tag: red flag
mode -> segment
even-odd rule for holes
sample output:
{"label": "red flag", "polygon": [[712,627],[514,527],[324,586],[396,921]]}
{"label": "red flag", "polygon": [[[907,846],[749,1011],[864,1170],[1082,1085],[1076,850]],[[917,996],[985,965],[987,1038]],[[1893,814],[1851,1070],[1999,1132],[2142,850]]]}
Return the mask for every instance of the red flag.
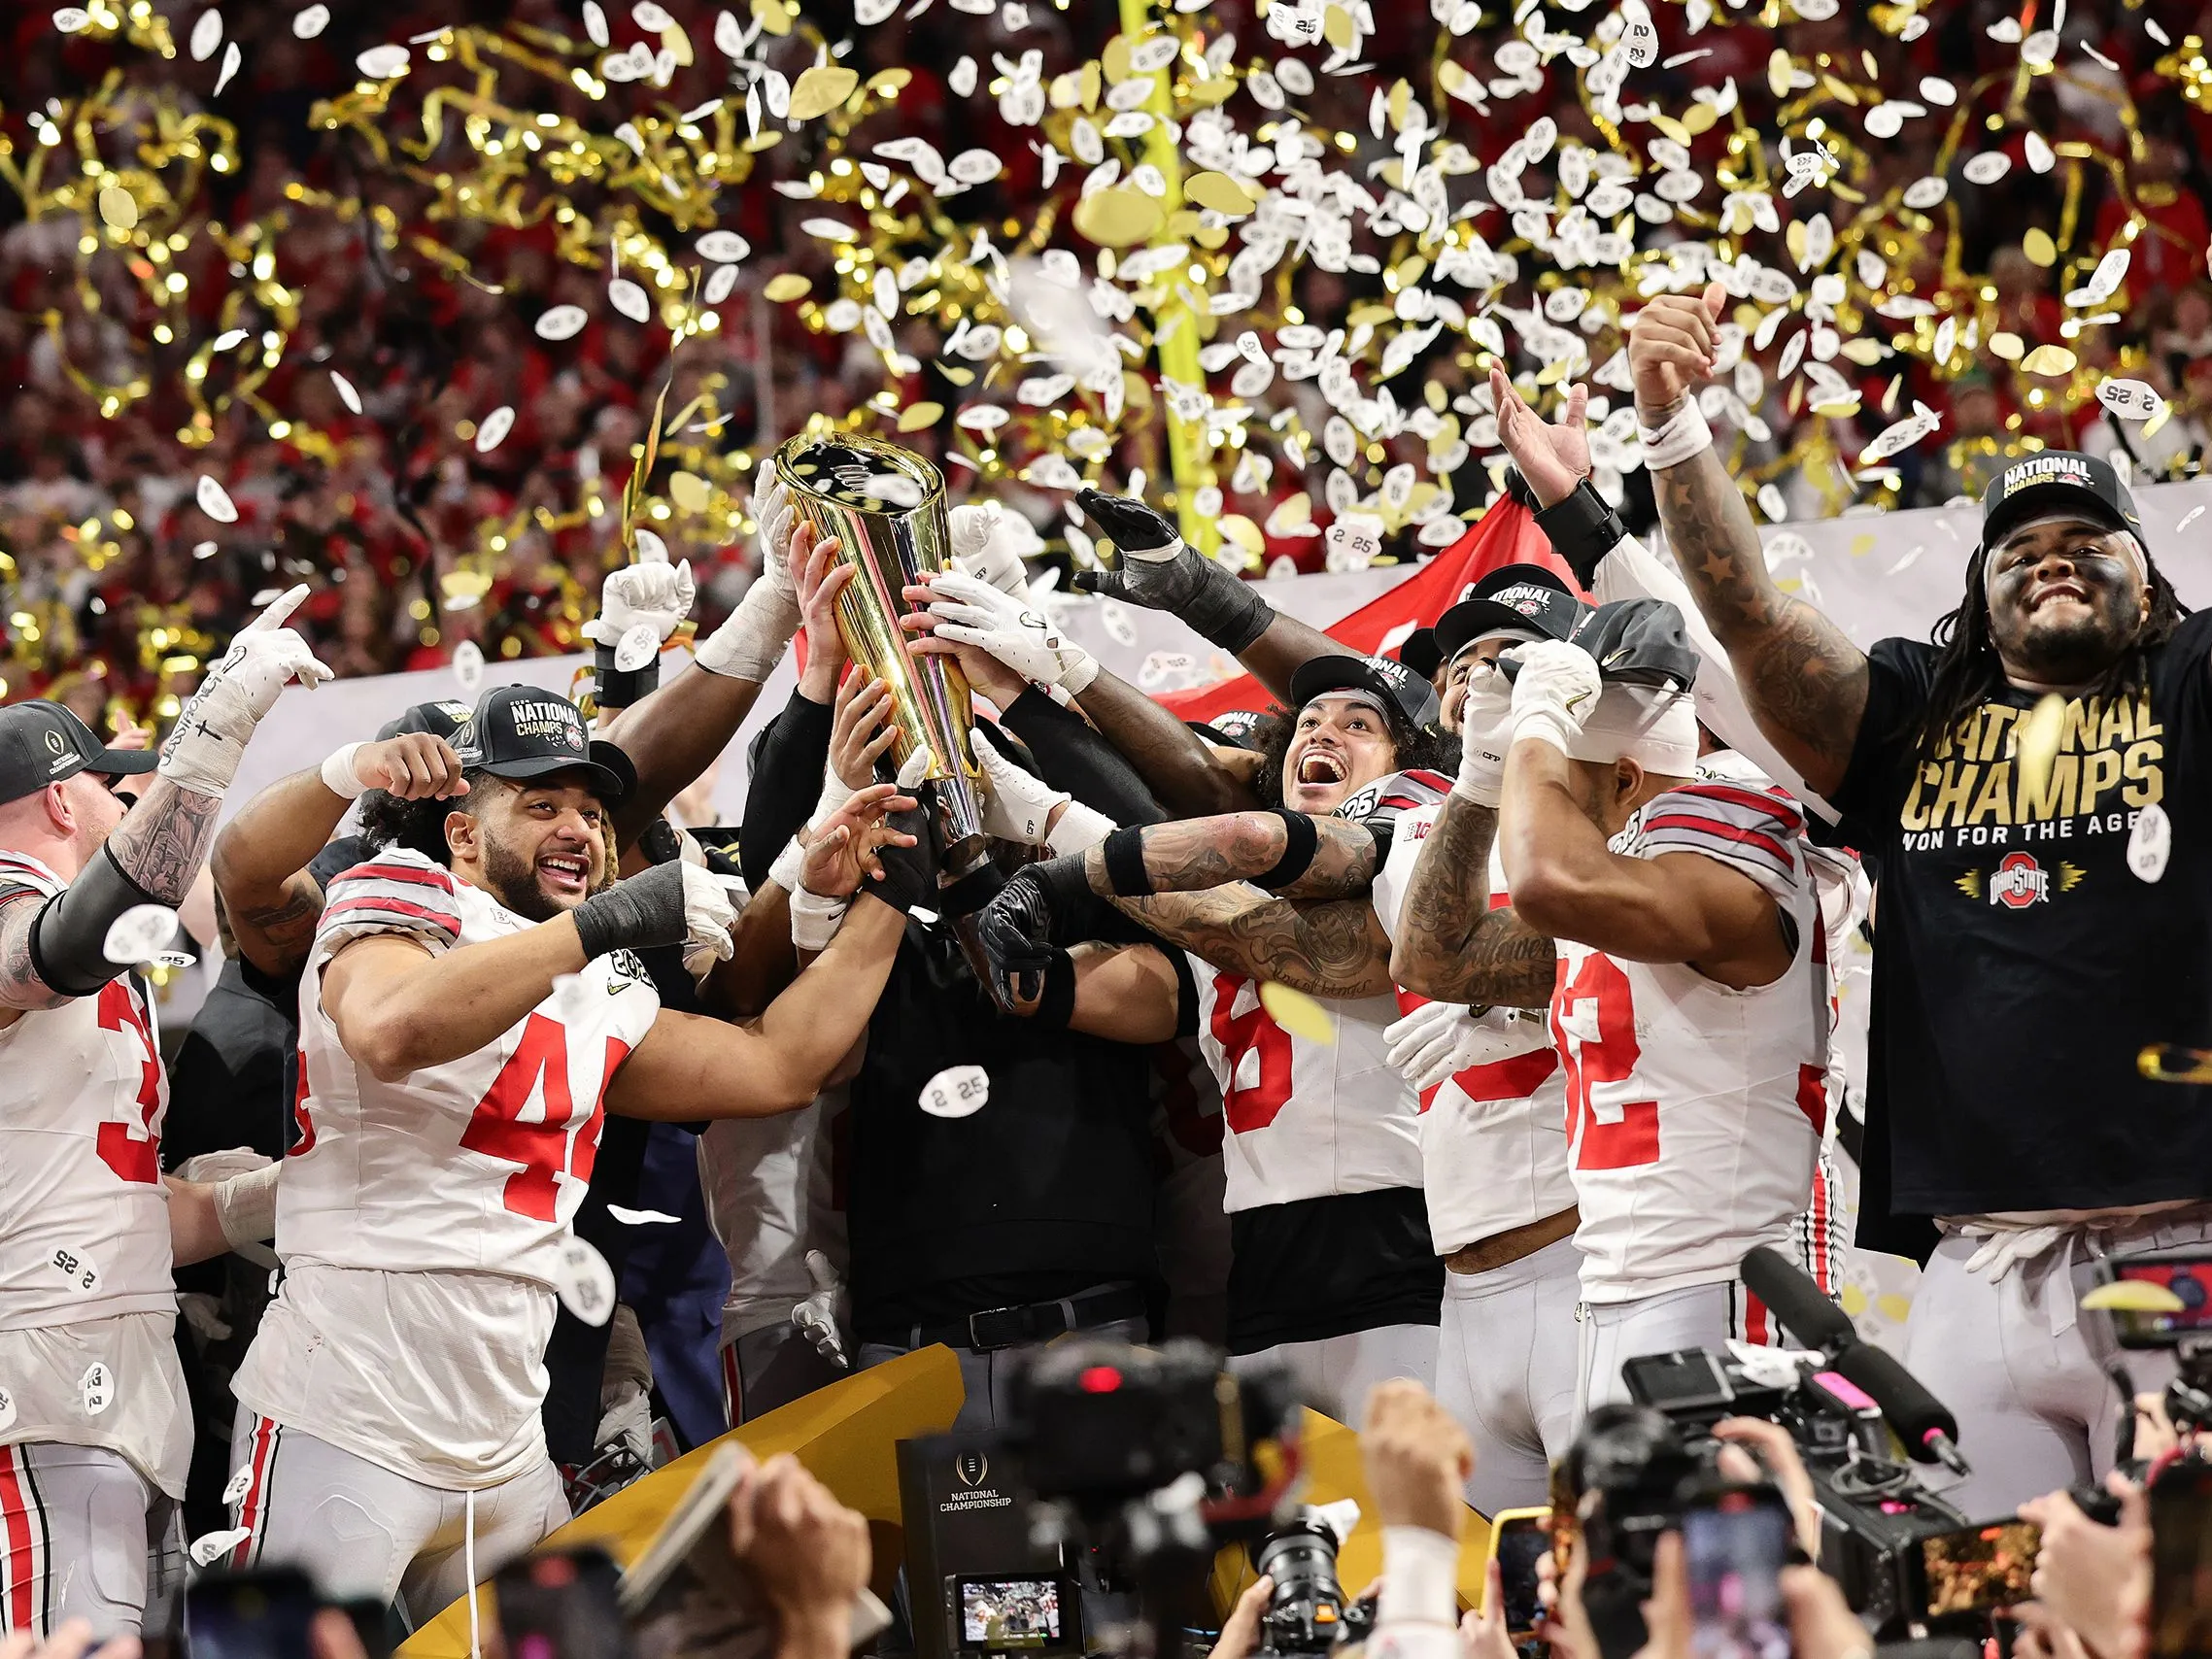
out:
{"label": "red flag", "polygon": [[[1444,611],[1459,600],[1467,587],[1495,568],[1514,562],[1535,563],[1556,572],[1580,592],[1580,585],[1522,505],[1503,497],[1456,541],[1412,575],[1326,630],[1350,651],[1378,655],[1394,647],[1415,628],[1433,625]],[[1263,710],[1275,703],[1272,694],[1251,675],[1242,675],[1205,687],[1160,694],[1157,700],[1185,721],[1203,722],[1235,710]]]}

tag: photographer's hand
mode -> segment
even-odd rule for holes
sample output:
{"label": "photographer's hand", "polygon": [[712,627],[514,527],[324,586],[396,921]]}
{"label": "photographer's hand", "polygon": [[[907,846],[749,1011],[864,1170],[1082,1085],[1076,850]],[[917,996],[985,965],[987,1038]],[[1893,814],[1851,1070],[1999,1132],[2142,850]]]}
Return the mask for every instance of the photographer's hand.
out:
{"label": "photographer's hand", "polygon": [[1265,1612],[1274,1588],[1273,1576],[1262,1574],[1241,1594],[1208,1659],[1245,1659],[1258,1644],[1260,1621]]}
{"label": "photographer's hand", "polygon": [[2087,1517],[2064,1490],[2021,1505],[2020,1515],[2040,1525],[2043,1535],[2030,1584],[2036,1597],[2059,1621],[2071,1628],[2099,1659],[2139,1659],[2146,1648],[2151,1577],[2148,1502],[2142,1490],[2115,1473],[2106,1484],[2123,1501],[2120,1523],[2108,1528]]}
{"label": "photographer's hand", "polygon": [[1652,1596],[1642,1605],[1649,1638],[1635,1659],[1689,1659],[1693,1641],[1693,1624],[1683,1541],[1680,1532],[1671,1531],[1660,1534],[1653,1552]]}
{"label": "photographer's hand", "polygon": [[1790,1620],[1793,1659],[1868,1659],[1872,1643],[1865,1627],[1852,1611],[1839,1585],[1816,1567],[1796,1566],[1784,1569],[1779,1579],[1781,1593]]}
{"label": "photographer's hand", "polygon": [[1516,1650],[1508,1633],[1505,1615],[1501,1567],[1494,1557],[1488,1564],[1482,1607],[1463,1615],[1459,1627],[1464,1659],[1516,1659]]}
{"label": "photographer's hand", "polygon": [[851,1613],[855,1598],[868,1580],[871,1556],[866,1518],[845,1507],[792,1457],[779,1454],[747,1474],[731,1497],[729,1514],[732,1554],[752,1567],[779,1620],[776,1659],[846,1659],[851,1647]]}
{"label": "photographer's hand", "polygon": [[1474,1469],[1474,1450],[1464,1431],[1420,1384],[1399,1377],[1379,1383],[1370,1392],[1360,1436],[1365,1476],[1382,1527],[1417,1527],[1457,1541],[1467,1509],[1461,1494]]}
{"label": "photographer's hand", "polygon": [[1789,1433],[1777,1423],[1761,1419],[1728,1418],[1715,1426],[1716,1437],[1734,1445],[1722,1447],[1719,1470],[1731,1479],[1756,1481],[1770,1477],[1781,1490],[1792,1513],[1798,1542],[1808,1556],[1817,1561],[1821,1550],[1821,1514],[1813,1486]]}

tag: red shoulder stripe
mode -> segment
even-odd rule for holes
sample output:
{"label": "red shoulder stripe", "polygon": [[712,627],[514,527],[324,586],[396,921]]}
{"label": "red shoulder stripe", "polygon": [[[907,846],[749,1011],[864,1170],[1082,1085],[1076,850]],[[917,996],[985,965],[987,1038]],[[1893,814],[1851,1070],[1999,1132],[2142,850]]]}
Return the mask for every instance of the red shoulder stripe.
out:
{"label": "red shoulder stripe", "polygon": [[1433,770],[1415,768],[1405,770],[1401,775],[1437,791],[1441,794],[1449,794],[1453,787],[1454,780]]}
{"label": "red shoulder stripe", "polygon": [[361,912],[391,914],[428,923],[457,940],[460,930],[458,920],[451,915],[397,899],[375,897],[343,899],[324,911],[323,926],[352,917]]}
{"label": "red shoulder stripe", "polygon": [[1790,834],[1801,832],[1803,825],[1802,813],[1793,799],[1779,789],[1770,793],[1750,790],[1720,782],[1699,782],[1685,785],[1667,793],[1710,799],[1768,815],[1778,820]]}
{"label": "red shoulder stripe", "polygon": [[449,894],[454,892],[454,879],[450,872],[432,866],[427,867],[409,864],[370,863],[354,866],[340,873],[332,882],[333,891],[340,883],[351,881],[394,881],[434,888]]}
{"label": "red shoulder stripe", "polygon": [[1665,829],[1683,830],[1758,848],[1779,862],[1787,872],[1794,874],[1797,868],[1794,853],[1782,843],[1761,831],[1739,829],[1719,821],[1682,814],[1669,814],[1646,821],[1644,829],[1648,831]]}

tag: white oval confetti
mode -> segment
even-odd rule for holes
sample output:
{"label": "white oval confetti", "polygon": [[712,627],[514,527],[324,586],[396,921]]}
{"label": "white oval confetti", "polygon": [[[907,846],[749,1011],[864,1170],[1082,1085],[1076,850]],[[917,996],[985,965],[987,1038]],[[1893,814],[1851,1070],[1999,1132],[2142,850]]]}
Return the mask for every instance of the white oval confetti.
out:
{"label": "white oval confetti", "polygon": [[2170,821],[2161,805],[2155,802],[2139,811],[2127,845],[2127,858],[2129,868],[2139,879],[2147,883],[2157,883],[2166,868],[2171,843]]}
{"label": "white oval confetti", "polygon": [[51,17],[55,27],[60,33],[70,34],[82,31],[90,23],[90,16],[84,8],[66,7],[55,11]]}
{"label": "white oval confetti", "polygon": [[922,1089],[918,1102],[924,1113],[942,1118],[963,1118],[972,1115],[988,1102],[990,1089],[988,1074],[983,1066],[971,1064],[949,1067],[936,1074]]}
{"label": "white oval confetti", "polygon": [[636,0],[631,9],[632,20],[642,29],[657,34],[668,29],[673,21],[671,15],[654,0]]}
{"label": "white oval confetti", "polygon": [[357,389],[346,376],[332,369],[328,376],[340,400],[351,413],[357,416],[363,412],[363,405]]}
{"label": "white oval confetti", "polygon": [[486,454],[498,446],[511,431],[515,419],[515,412],[511,406],[502,405],[491,412],[478,426],[474,442],[477,454]]}
{"label": "white oval confetti", "polygon": [[2038,174],[2048,173],[2055,167],[2056,155],[2048,142],[2039,133],[2029,132],[2025,136],[2025,151],[2028,168]]}
{"label": "white oval confetti", "polygon": [[660,652],[661,636],[652,623],[639,623],[625,631],[616,645],[615,667],[622,672],[634,672],[643,668],[657,658]]}
{"label": "white oval confetti", "polygon": [[411,55],[405,46],[388,45],[369,49],[357,54],[357,67],[360,74],[372,80],[390,79],[407,72]]}
{"label": "white oval confetti", "polygon": [[645,289],[637,283],[628,278],[617,277],[610,281],[608,288],[609,301],[618,312],[634,322],[642,323],[649,322],[652,315],[651,303]]}
{"label": "white oval confetti", "polygon": [[0,1433],[4,1433],[14,1425],[17,1417],[17,1407],[11,1392],[4,1387],[0,1387]]}
{"label": "white oval confetti", "polygon": [[86,1415],[98,1416],[114,1402],[114,1379],[111,1371],[104,1362],[94,1362],[85,1372],[80,1381],[81,1400]]}
{"label": "white oval confetti", "polygon": [[709,306],[718,306],[728,299],[735,287],[739,276],[737,265],[719,265],[707,279],[702,289],[702,302]]}
{"label": "white oval confetti", "polygon": [[223,22],[220,10],[210,8],[196,19],[188,39],[188,51],[193,62],[203,62],[212,56],[221,43],[223,35]]}
{"label": "white oval confetti", "polygon": [[1778,487],[1770,483],[1761,486],[1757,493],[1757,503],[1770,522],[1784,522],[1787,515],[1787,502]]}
{"label": "white oval confetti", "polygon": [[207,1534],[192,1541],[188,1547],[188,1553],[194,1565],[205,1569],[252,1537],[252,1529],[236,1528]]}
{"label": "white oval confetti", "polygon": [[1904,190],[1902,200],[1906,207],[1917,210],[1925,210],[1940,204],[1948,194],[1948,182],[1939,176],[1929,175],[1917,180]]}
{"label": "white oval confetti", "polygon": [[234,1507],[243,1503],[252,1489],[254,1481],[254,1467],[250,1462],[243,1465],[232,1474],[221,1495],[221,1501],[225,1506]]}
{"label": "white oval confetti", "polygon": [[175,934],[178,918],[174,909],[155,903],[144,903],[128,907],[110,924],[103,940],[103,955],[111,964],[130,967],[150,961],[154,953],[166,947]]}
{"label": "white oval confetti", "polygon": [[911,790],[918,787],[927,776],[933,760],[932,752],[925,746],[918,746],[910,752],[896,776],[901,790]]}
{"label": "white oval confetti", "polygon": [[583,329],[589,322],[589,314],[581,307],[570,304],[554,306],[540,315],[533,328],[537,336],[548,341],[562,341],[571,338]]}
{"label": "white oval confetti", "polygon": [[677,1224],[681,1219],[677,1216],[651,1209],[633,1209],[611,1203],[606,1206],[609,1217],[624,1225],[634,1226],[658,1224]]}
{"label": "white oval confetti", "polygon": [[572,1234],[560,1240],[551,1273],[559,1300],[576,1318],[593,1327],[605,1326],[614,1309],[617,1292],[611,1269],[602,1254],[588,1241]]}
{"label": "white oval confetti", "polygon": [[1961,168],[1963,176],[1970,182],[1980,186],[1994,184],[2009,172],[2011,165],[2010,157],[2002,152],[1991,151],[1980,153],[1968,159]]}
{"label": "white oval confetti", "polygon": [[733,264],[744,259],[750,252],[749,242],[732,231],[717,229],[701,235],[695,245],[701,257],[716,264]]}
{"label": "white oval confetti", "polygon": [[596,47],[604,50],[611,45],[611,37],[603,11],[596,0],[583,0],[582,17],[587,36]]}
{"label": "white oval confetti", "polygon": [[2156,416],[2164,406],[2161,395],[2146,382],[2132,379],[2106,378],[2096,387],[2096,397],[2100,404],[2117,418],[2131,421],[2146,421]]}
{"label": "white oval confetti", "polygon": [[965,151],[954,156],[948,165],[948,170],[953,178],[969,184],[985,183],[997,177],[1003,168],[1002,159],[997,153],[987,149],[976,148]]}
{"label": "white oval confetti", "polygon": [[242,61],[241,50],[234,40],[226,46],[221,66],[211,95],[219,96],[240,68]]}
{"label": "white oval confetti", "polygon": [[327,6],[319,3],[307,7],[295,15],[291,25],[295,38],[304,40],[318,38],[327,26],[330,15]]}
{"label": "white oval confetti", "polygon": [[[57,1248],[50,1259],[50,1266],[80,1292],[89,1294],[96,1292],[100,1279],[99,1270],[90,1257],[79,1249]],[[173,914],[169,920],[174,924]]]}
{"label": "white oval confetti", "polygon": [[454,649],[451,665],[456,679],[463,693],[473,696],[484,679],[485,660],[480,646],[474,640],[463,640]]}
{"label": "white oval confetti", "polygon": [[211,476],[203,474],[198,478],[195,488],[195,499],[201,511],[208,517],[220,523],[227,524],[236,522],[239,515],[236,507],[221,485]]}

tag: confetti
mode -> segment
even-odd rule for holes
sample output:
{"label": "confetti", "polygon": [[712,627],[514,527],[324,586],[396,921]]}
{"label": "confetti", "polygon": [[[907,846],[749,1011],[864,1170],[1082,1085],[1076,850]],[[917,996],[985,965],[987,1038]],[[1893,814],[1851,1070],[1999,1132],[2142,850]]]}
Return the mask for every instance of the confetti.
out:
{"label": "confetti", "polygon": [[2011,165],[2010,157],[2002,152],[1991,151],[1983,152],[1971,157],[1962,165],[1961,173],[1969,182],[1982,186],[1991,185],[2001,179],[2009,172]]}
{"label": "confetti", "polygon": [[361,75],[371,80],[389,80],[406,73],[410,62],[410,53],[404,46],[388,45],[369,49],[359,53],[356,60],[357,67]]}
{"label": "confetti", "polygon": [[578,1320],[595,1327],[604,1326],[614,1311],[616,1293],[614,1276],[603,1255],[588,1241],[571,1234],[559,1241],[550,1274],[560,1302]]}
{"label": "confetti", "polygon": [[328,377],[342,404],[354,415],[361,415],[363,407],[358,392],[347,377],[335,370],[331,370]]}
{"label": "confetti", "polygon": [[2165,409],[2164,400],[2154,388],[2141,380],[2106,377],[2097,384],[2095,394],[2099,404],[2119,419],[2129,421],[2148,421]]}
{"label": "confetti", "polygon": [[709,307],[718,306],[727,300],[734,289],[739,276],[738,268],[733,264],[718,266],[705,282],[701,294],[702,302]]}
{"label": "confetti", "polygon": [[608,285],[608,300],[615,310],[631,321],[642,323],[650,322],[652,315],[652,306],[645,289],[633,280],[616,276]]}
{"label": "confetti", "polygon": [[149,962],[174,938],[179,922],[175,910],[158,904],[147,903],[129,907],[111,923],[103,939],[103,954],[108,962],[119,966],[134,967]]}
{"label": "confetti", "polygon": [[630,1226],[668,1224],[672,1225],[680,1222],[681,1217],[651,1209],[636,1209],[611,1203],[606,1206],[609,1216],[621,1224]]}
{"label": "confetti", "polygon": [[211,95],[219,96],[239,69],[242,62],[242,54],[239,47],[234,40],[225,47],[223,59]]}
{"label": "confetti", "polygon": [[195,1566],[204,1569],[209,1568],[221,1557],[233,1551],[252,1537],[252,1528],[235,1528],[206,1534],[191,1541],[187,1552]]}
{"label": "confetti", "polygon": [[859,84],[857,71],[838,65],[818,64],[805,69],[792,90],[788,110],[789,118],[801,121],[813,119],[843,104]]}
{"label": "confetti", "polygon": [[534,326],[537,336],[548,341],[563,341],[579,333],[589,322],[589,314],[581,307],[569,303],[550,308],[539,317]]}
{"label": "confetti", "polygon": [[241,1505],[252,1490],[255,1476],[252,1462],[243,1464],[232,1473],[221,1494],[221,1501],[227,1507]]}
{"label": "confetti", "polygon": [[137,202],[129,190],[119,184],[110,184],[100,189],[97,205],[101,220],[111,229],[119,233],[127,233],[136,226],[139,217]]}
{"label": "confetti", "polygon": [[941,1118],[964,1118],[973,1115],[987,1103],[990,1091],[988,1074],[982,1066],[963,1065],[944,1069],[933,1076],[919,1094],[918,1104],[925,1113]]}
{"label": "confetti", "polygon": [[478,426],[474,440],[474,448],[477,454],[488,454],[501,443],[511,430],[515,420],[515,412],[512,406],[502,405],[490,412]]}
{"label": "confetti", "polygon": [[222,42],[223,22],[220,10],[210,8],[201,14],[194,23],[188,39],[188,52],[194,62],[204,62],[213,55]]}
{"label": "confetti", "polygon": [[615,667],[622,672],[634,672],[642,669],[659,656],[662,641],[658,630],[652,623],[638,623],[625,631],[617,642],[615,653]]}
{"label": "confetti", "polygon": [[77,33],[88,26],[91,20],[90,14],[82,8],[66,7],[55,11],[51,17],[56,30],[65,34]]}
{"label": "confetti", "polygon": [[1258,998],[1268,1017],[1286,1033],[1325,1046],[1335,1047],[1337,1039],[1336,1021],[1327,1009],[1311,996],[1278,982],[1265,981],[1259,987]]}
{"label": "confetti", "polygon": [[235,523],[239,515],[236,507],[221,485],[211,476],[201,474],[195,486],[195,500],[201,511],[209,518],[223,524]]}
{"label": "confetti", "polygon": [[[89,1256],[80,1251],[57,1247],[50,1259],[50,1264],[58,1274],[83,1294],[96,1293],[101,1274]],[[176,920],[172,913],[169,917],[172,928]]]}
{"label": "confetti", "polygon": [[2171,822],[2161,805],[2155,801],[2138,810],[2127,849],[2127,860],[2131,872],[2146,883],[2157,883],[2164,874],[2171,847]]}
{"label": "confetti", "polygon": [[2018,723],[2014,749],[2023,789],[2034,796],[2042,796],[2047,789],[2065,725],[2067,700],[2055,692],[2042,696],[2033,709]]}
{"label": "confetti", "polygon": [[462,640],[452,652],[451,668],[462,693],[472,698],[481,685],[484,675],[486,663],[481,648],[472,640]]}
{"label": "confetti", "polygon": [[295,38],[306,40],[319,37],[327,26],[330,17],[328,7],[320,3],[308,6],[295,15],[291,26]]}
{"label": "confetti", "polygon": [[113,1373],[104,1362],[93,1362],[80,1378],[80,1395],[84,1411],[90,1416],[97,1416],[103,1413],[113,1402],[115,1387]]}

